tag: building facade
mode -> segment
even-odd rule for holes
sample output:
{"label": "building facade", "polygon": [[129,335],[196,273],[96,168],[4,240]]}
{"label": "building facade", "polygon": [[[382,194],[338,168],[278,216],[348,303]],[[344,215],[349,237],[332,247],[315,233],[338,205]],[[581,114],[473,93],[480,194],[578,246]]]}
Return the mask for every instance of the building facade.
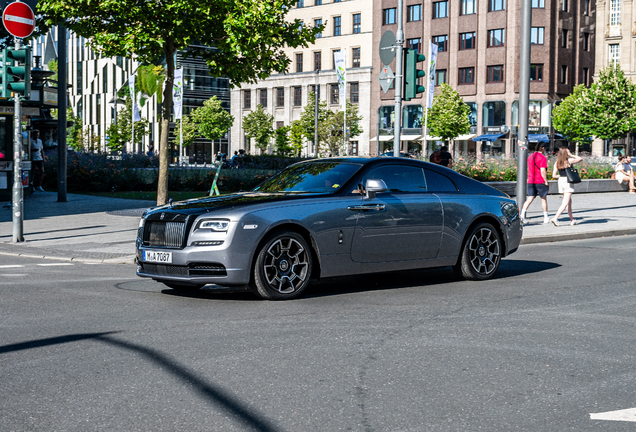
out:
{"label": "building facade", "polygon": [[[288,20],[300,19],[308,25],[325,25],[325,29],[312,45],[307,48],[286,48],[285,51],[291,61],[290,68],[286,73],[276,74],[254,84],[244,84],[231,91],[231,112],[234,117],[234,124],[231,131],[231,150],[248,149],[255,151],[255,143],[248,143],[242,124],[244,116],[256,109],[260,103],[268,113],[274,116],[275,128],[290,125],[294,120],[298,120],[309,99],[309,94],[318,86],[317,94],[321,100],[325,100],[330,109],[339,111],[338,82],[334,62],[334,51],[345,51],[346,62],[347,99],[358,106],[359,114],[363,119],[361,125],[363,132],[360,136],[350,138],[347,153],[353,155],[369,155],[370,114],[372,83],[373,2],[366,0],[299,0],[296,7],[291,9],[287,16]],[[311,142],[306,144],[302,154],[313,155],[316,151]]]}
{"label": "building facade", "polygon": [[[418,51],[428,57],[429,41],[438,46],[438,52],[435,84],[449,83],[471,108],[471,134],[456,141],[458,151],[480,155],[484,153],[512,156],[516,153],[519,118],[518,107],[521,3],[508,0],[447,0],[435,1],[405,0],[403,18],[405,45]],[[589,86],[594,69],[595,11],[594,2],[587,0],[532,0],[532,10],[529,133],[554,142],[554,132],[551,127],[551,113],[554,103],[569,95],[575,85],[583,83]],[[372,83],[372,123],[377,125],[372,132],[381,138],[375,142],[378,154],[393,146],[391,141],[382,140],[382,136],[392,135],[391,119],[394,108],[394,90],[383,93],[378,82],[380,68],[374,68]],[[420,150],[425,154],[432,150],[432,144],[421,149],[421,140],[409,140],[411,136],[421,135],[423,94],[403,105],[403,128],[407,128],[408,136],[402,142],[402,150]],[[375,0],[374,5],[374,48],[379,45],[382,34],[388,30],[397,32],[397,14],[398,0]],[[381,63],[378,50],[373,50],[373,65]],[[389,66],[395,71],[395,59]]]}

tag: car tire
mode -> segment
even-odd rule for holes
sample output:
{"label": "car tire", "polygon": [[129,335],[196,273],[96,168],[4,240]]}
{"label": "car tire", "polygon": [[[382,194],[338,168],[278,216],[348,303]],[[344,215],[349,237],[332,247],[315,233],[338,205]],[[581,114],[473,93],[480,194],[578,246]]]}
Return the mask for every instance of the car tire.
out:
{"label": "car tire", "polygon": [[287,300],[296,298],[301,295],[309,283],[312,267],[312,251],[304,238],[298,233],[289,231],[275,233],[268,238],[257,253],[253,269],[252,282],[252,288],[262,298],[272,300]]}
{"label": "car tire", "polygon": [[205,285],[199,284],[184,284],[169,282],[162,282],[168,287],[178,291],[184,291],[182,292],[192,291],[196,291],[203,287]]}
{"label": "car tire", "polygon": [[489,223],[481,223],[474,227],[466,238],[458,263],[453,268],[456,274],[468,280],[486,280],[491,278],[497,271],[500,264],[502,252],[502,245],[500,236],[496,229]]}

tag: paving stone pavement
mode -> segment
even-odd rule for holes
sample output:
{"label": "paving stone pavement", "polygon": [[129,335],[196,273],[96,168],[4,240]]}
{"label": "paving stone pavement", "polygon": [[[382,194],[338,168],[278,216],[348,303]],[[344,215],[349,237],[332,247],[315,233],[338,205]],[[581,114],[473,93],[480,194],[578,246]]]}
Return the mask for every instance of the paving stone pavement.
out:
{"label": "paving stone pavement", "polygon": [[[13,229],[11,203],[3,202],[0,208],[0,264],[4,255],[18,255],[88,262],[102,262],[134,264],[135,241],[139,218],[145,209],[154,205],[155,201],[130,200],[74,194],[67,194],[67,202],[58,202],[57,192],[37,192],[24,199],[24,217],[23,228],[24,242],[12,243]],[[579,225],[571,226],[566,212],[559,218],[563,226],[557,227],[551,224],[544,224],[539,198],[531,204],[527,217],[531,223],[524,226],[523,244],[612,236],[636,234],[636,195],[625,192],[606,192],[602,193],[581,193],[573,195],[574,215]],[[548,195],[548,201],[550,218],[554,215],[561,201],[560,195]]]}

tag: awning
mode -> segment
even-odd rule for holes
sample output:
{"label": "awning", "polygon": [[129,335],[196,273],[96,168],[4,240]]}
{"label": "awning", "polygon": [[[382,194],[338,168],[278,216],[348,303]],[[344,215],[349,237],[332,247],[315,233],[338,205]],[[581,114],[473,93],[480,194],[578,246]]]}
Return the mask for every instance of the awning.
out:
{"label": "awning", "polygon": [[486,134],[473,138],[473,141],[495,141],[499,139],[501,137],[505,135],[506,134]]}
{"label": "awning", "polygon": [[475,139],[473,138],[477,135],[475,134],[470,134],[466,135],[461,135],[456,138],[455,137],[455,141],[461,141]]}
{"label": "awning", "polygon": [[[393,135],[383,135],[379,137],[379,141],[382,142],[389,141],[393,141]],[[376,141],[377,139],[377,137],[373,137],[375,138],[371,138],[370,141]]]}
{"label": "awning", "polygon": [[[427,136],[426,139],[426,141],[442,141],[442,139],[441,137]],[[422,136],[422,139],[424,139],[424,136]]]}
{"label": "awning", "polygon": [[528,141],[531,142],[537,142],[547,143],[551,142],[547,134],[529,134],[528,137]]}
{"label": "awning", "polygon": [[414,141],[422,139],[422,135],[401,135],[400,137],[401,141]]}

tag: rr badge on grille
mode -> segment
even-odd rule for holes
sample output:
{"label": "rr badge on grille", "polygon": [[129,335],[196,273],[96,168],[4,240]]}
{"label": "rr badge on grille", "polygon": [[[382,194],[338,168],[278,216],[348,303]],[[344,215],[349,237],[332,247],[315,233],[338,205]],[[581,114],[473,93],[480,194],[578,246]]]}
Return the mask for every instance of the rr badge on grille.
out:
{"label": "rr badge on grille", "polygon": [[163,220],[165,216],[165,213],[161,213],[160,220]]}

